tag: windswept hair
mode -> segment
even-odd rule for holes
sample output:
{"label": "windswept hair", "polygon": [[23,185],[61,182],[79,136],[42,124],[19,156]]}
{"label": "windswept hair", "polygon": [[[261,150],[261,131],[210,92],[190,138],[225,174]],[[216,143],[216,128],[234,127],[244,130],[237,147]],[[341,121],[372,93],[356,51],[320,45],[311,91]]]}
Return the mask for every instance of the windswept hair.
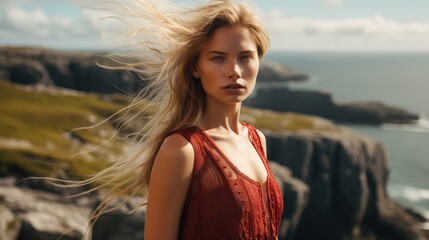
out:
{"label": "windswept hair", "polygon": [[256,13],[248,4],[235,2],[231,0],[214,0],[193,8],[177,8],[159,9],[152,1],[142,0],[133,0],[135,6],[131,7],[121,4],[117,5],[128,11],[127,17],[119,20],[126,22],[127,19],[141,19],[144,26],[135,28],[130,36],[134,41],[134,46],[133,54],[125,54],[115,55],[113,59],[117,64],[108,68],[128,70],[143,76],[146,85],[137,95],[134,101],[122,111],[132,113],[123,119],[123,124],[138,121],[145,121],[139,129],[133,133],[133,145],[129,151],[113,165],[103,170],[91,178],[89,182],[100,181],[106,184],[114,184],[115,187],[108,192],[104,201],[93,214],[93,220],[97,219],[102,213],[107,211],[107,206],[120,195],[129,196],[137,195],[146,189],[149,183],[152,168],[158,151],[163,141],[172,131],[197,125],[203,113],[205,105],[205,94],[199,80],[193,77],[192,72],[196,66],[202,46],[207,40],[211,38],[215,30],[221,27],[240,25],[247,28],[257,47],[259,59],[263,57],[269,47],[269,38]]}

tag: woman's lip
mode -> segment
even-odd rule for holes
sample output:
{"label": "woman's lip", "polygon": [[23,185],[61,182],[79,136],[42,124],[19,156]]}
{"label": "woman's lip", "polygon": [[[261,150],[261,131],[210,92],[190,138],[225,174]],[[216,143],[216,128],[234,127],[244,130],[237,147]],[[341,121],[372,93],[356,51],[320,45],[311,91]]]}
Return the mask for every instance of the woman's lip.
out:
{"label": "woman's lip", "polygon": [[225,89],[240,89],[244,88],[244,86],[239,84],[232,84],[228,85],[222,88]]}

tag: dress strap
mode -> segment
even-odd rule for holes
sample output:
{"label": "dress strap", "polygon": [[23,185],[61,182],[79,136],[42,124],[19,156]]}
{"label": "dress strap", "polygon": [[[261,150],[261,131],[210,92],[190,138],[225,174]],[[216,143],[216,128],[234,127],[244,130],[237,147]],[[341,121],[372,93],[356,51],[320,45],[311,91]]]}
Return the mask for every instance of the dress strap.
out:
{"label": "dress strap", "polygon": [[249,135],[250,139],[257,150],[258,151],[259,151],[261,156],[263,156],[263,159],[265,163],[266,159],[264,149],[262,145],[262,142],[258,133],[255,127],[252,125],[248,123],[243,122],[242,124],[247,127],[249,131]]}

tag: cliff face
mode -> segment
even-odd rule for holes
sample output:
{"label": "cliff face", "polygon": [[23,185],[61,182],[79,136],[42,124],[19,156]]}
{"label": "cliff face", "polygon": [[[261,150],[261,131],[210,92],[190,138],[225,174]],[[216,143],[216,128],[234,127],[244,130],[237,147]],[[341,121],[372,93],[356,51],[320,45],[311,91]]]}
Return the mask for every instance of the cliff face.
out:
{"label": "cliff face", "polygon": [[[301,197],[295,206],[305,206],[299,218],[299,224],[294,228],[290,228],[283,239],[365,239],[374,236],[378,239],[426,239],[423,232],[418,228],[419,223],[407,212],[389,198],[386,192],[386,184],[388,176],[388,169],[386,156],[382,144],[344,129],[337,133],[308,132],[289,134],[278,134],[267,132],[268,157],[291,170],[293,176],[308,186],[309,192],[301,191],[300,196],[307,196],[307,198]],[[289,201],[296,201],[296,197],[292,193],[292,199],[288,199],[288,194],[285,194],[285,204]],[[285,208],[287,214],[291,209]]]}
{"label": "cliff face", "polygon": [[140,88],[135,79],[130,73],[123,71],[117,71],[109,70],[99,67],[96,63],[106,63],[107,59],[102,54],[58,51],[46,49],[34,48],[10,48],[4,47],[0,49],[0,77],[3,79],[8,79],[13,82],[24,84],[41,84],[49,86],[55,86],[87,92],[109,93],[122,92],[132,92]]}

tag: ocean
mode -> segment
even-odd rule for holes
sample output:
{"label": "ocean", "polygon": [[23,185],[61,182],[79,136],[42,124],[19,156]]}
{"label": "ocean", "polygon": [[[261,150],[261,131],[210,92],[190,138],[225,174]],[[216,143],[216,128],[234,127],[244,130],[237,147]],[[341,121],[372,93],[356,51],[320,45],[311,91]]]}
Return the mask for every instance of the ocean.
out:
{"label": "ocean", "polygon": [[369,136],[382,142],[386,150],[390,172],[387,189],[389,196],[402,205],[420,212],[429,217],[429,122],[426,118],[429,118],[429,53],[391,53],[369,52],[282,52],[271,51],[266,55],[266,60],[275,61],[285,64],[310,75],[310,80],[306,82],[287,84],[291,88],[321,90],[332,93],[336,102],[361,101],[374,101],[404,108],[420,115],[422,120],[417,125],[398,125],[386,124],[381,126],[355,125],[344,125],[362,134]]}

